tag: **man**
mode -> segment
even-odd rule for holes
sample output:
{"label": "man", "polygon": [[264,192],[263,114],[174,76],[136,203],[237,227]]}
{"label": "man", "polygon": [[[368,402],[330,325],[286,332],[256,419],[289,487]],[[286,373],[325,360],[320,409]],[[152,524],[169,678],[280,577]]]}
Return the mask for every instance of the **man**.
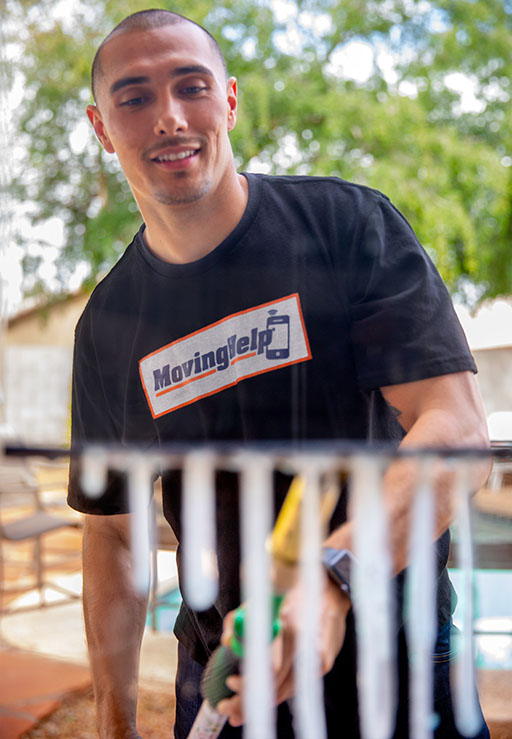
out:
{"label": "man", "polygon": [[[76,330],[73,400],[73,441],[135,442],[150,447],[174,441],[290,439],[298,444],[311,439],[402,439],[402,446],[481,446],[487,443],[484,417],[472,373],[476,370],[443,284],[403,218],[381,193],[332,178],[297,178],[242,175],[236,171],[228,135],[237,120],[237,81],[227,73],[218,45],[206,31],[189,20],[166,11],[143,11],[127,18],[102,42],[93,64],[94,105],[87,112],[104,150],[117,154],[145,223],[116,266],[95,290]],[[122,478],[111,476],[104,496],[92,502],[81,492],[76,462],[71,471],[69,503],[87,514],[84,531],[84,608],[101,737],[138,737],[135,719],[138,656],[147,602],[134,594],[129,573],[129,518]],[[226,471],[217,473],[219,597],[214,607],[200,614],[183,606],[176,624],[179,648],[175,737],[186,738],[200,703],[199,682],[203,667],[221,635],[223,619],[239,603],[239,555],[236,476]],[[326,575],[324,583],[322,657],[328,736],[359,737],[353,621],[348,596]],[[391,465],[386,478],[386,500],[390,516],[392,553],[396,574],[404,569],[414,472],[404,463]],[[438,622],[438,649],[447,652],[451,610],[446,570],[450,509],[446,478],[441,475],[437,483]],[[293,590],[282,607],[284,656],[276,672],[279,738],[294,736],[287,700],[293,693],[293,641],[298,614]],[[460,736],[454,728],[445,666],[436,667],[436,710],[441,718],[437,738]],[[180,478],[176,473],[162,473],[164,513],[180,539]],[[399,630],[400,700],[395,737],[408,737],[405,639]],[[344,496],[334,515],[326,544],[336,549],[352,549]],[[230,720],[221,736],[241,736],[240,679],[231,678],[236,695],[219,706]],[[276,474],[276,501],[283,499],[289,480]],[[489,736],[484,725],[478,737]]]}

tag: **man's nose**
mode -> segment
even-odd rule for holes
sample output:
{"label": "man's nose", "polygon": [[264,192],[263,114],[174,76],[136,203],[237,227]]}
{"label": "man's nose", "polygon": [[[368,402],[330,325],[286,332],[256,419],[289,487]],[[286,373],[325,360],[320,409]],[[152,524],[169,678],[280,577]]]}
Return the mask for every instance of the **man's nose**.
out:
{"label": "man's nose", "polygon": [[157,115],[155,122],[155,133],[158,135],[174,135],[178,133],[183,133],[188,127],[184,109],[180,101],[176,99],[168,93],[163,96],[159,104]]}

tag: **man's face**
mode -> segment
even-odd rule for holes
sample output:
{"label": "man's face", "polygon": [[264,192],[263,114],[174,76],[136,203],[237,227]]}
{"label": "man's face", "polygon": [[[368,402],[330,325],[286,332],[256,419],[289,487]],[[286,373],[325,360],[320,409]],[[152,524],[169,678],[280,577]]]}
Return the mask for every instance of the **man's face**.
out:
{"label": "man's face", "polygon": [[103,72],[97,87],[97,107],[89,106],[88,115],[104,148],[111,153],[115,152],[140,206],[153,201],[168,205],[179,205],[198,201],[220,184],[233,159],[227,133],[233,128],[236,118],[236,82],[233,77],[227,81],[222,63],[207,36],[198,28],[187,22],[144,31],[135,31],[119,34],[108,41],[101,51],[101,65]]}

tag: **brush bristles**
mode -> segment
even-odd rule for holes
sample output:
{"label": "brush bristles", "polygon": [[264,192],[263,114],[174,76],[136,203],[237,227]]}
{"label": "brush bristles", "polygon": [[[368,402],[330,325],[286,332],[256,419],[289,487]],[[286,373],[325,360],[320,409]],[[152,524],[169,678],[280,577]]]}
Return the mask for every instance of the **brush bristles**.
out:
{"label": "brush bristles", "polygon": [[212,654],[209,660],[203,675],[201,683],[201,693],[214,709],[220,701],[235,694],[228,688],[225,682],[228,677],[233,674],[238,674],[239,661],[237,656],[229,649],[223,646],[219,646]]}

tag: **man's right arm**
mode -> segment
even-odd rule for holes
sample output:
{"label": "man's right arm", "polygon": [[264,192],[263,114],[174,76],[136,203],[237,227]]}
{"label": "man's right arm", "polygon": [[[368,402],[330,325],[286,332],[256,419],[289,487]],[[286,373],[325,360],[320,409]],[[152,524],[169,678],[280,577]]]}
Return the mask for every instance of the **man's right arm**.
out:
{"label": "man's right arm", "polygon": [[86,515],[84,526],[83,549],[83,593],[85,624],[96,700],[98,730],[100,739],[134,739],[139,736],[136,726],[137,685],[140,648],[146,619],[147,597],[142,597],[134,591],[132,580],[132,567],[130,549],[130,513],[110,516]]}

